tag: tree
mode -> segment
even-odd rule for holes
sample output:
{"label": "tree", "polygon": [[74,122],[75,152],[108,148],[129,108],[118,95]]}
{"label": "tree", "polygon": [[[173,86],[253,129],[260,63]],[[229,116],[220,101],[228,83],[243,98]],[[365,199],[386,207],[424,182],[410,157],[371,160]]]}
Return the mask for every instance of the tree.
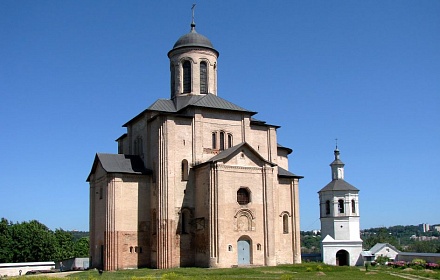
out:
{"label": "tree", "polygon": [[406,250],[407,251],[411,252],[424,253],[439,253],[440,251],[440,240],[432,240],[430,241],[415,241],[414,243],[410,244]]}
{"label": "tree", "polygon": [[65,231],[61,229],[56,229],[54,233],[56,246],[55,247],[55,251],[54,260],[57,261],[61,261],[61,260],[75,257],[74,251],[74,247],[73,236],[70,232]]}
{"label": "tree", "polygon": [[387,228],[383,227],[384,228],[379,228],[379,230],[365,238],[364,243],[364,247],[366,248],[370,248],[374,246],[375,244],[380,243],[388,243],[397,247],[398,246],[398,241],[396,237],[395,237],[390,233],[389,233]]}
{"label": "tree", "polygon": [[73,250],[75,258],[76,257],[88,257],[89,255],[89,238],[87,237],[82,237],[75,242],[74,246],[74,250]]}
{"label": "tree", "polygon": [[13,224],[3,217],[0,221],[0,263],[5,262],[21,262],[44,261],[59,261],[65,259],[76,257],[87,257],[89,254],[89,240],[86,232],[76,233],[79,237],[75,237],[72,232],[65,231],[62,229],[56,229],[55,232],[46,227],[45,225],[35,220]]}
{"label": "tree", "polygon": [[2,218],[0,222],[0,263],[7,263],[12,261],[13,254],[12,253],[11,249],[12,243],[12,239],[10,229],[10,225],[7,219],[3,218]]}
{"label": "tree", "polygon": [[55,239],[52,232],[44,225],[33,219],[32,221],[19,223],[12,225],[11,230],[12,228],[11,234],[13,242],[11,248],[13,255],[12,262],[51,261],[55,253]]}

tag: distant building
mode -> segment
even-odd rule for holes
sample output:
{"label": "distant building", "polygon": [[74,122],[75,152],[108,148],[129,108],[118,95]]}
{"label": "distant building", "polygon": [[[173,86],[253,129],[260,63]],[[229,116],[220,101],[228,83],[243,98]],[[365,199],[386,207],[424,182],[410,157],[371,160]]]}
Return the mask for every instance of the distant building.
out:
{"label": "distant building", "polygon": [[332,265],[347,265],[351,266],[363,264],[363,257],[361,256],[363,240],[360,237],[360,227],[359,222],[360,218],[359,211],[359,190],[344,180],[344,164],[339,157],[340,153],[337,147],[334,151],[335,160],[330,164],[332,173],[332,181],[319,191],[321,230],[321,235],[323,239],[321,243],[322,248],[321,252],[324,263]]}
{"label": "distant building", "polygon": [[440,237],[432,236],[421,236],[417,237],[416,235],[412,235],[410,238],[411,240],[420,241],[425,241],[438,240],[439,238]]}
{"label": "distant building", "polygon": [[440,232],[440,225],[433,225],[431,228],[436,231]]}
{"label": "distant building", "polygon": [[424,224],[419,224],[419,230],[422,232],[426,232],[430,231],[430,225],[428,224],[422,223]]}
{"label": "distant building", "polygon": [[374,255],[374,259],[376,259],[381,256],[383,257],[387,257],[392,261],[393,261],[397,258],[395,257],[401,252],[392,245],[388,243],[376,243],[369,251]]}

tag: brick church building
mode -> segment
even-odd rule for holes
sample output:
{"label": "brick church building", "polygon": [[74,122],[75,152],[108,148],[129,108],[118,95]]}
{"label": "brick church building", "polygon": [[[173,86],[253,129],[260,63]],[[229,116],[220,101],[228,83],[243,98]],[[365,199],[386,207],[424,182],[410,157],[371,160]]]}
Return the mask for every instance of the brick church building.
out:
{"label": "brick church building", "polygon": [[301,262],[298,183],[302,177],[289,171],[288,156],[293,151],[277,142],[277,131],[280,127],[255,118],[256,112],[245,109],[218,96],[217,91],[218,52],[209,39],[197,33],[193,21],[189,32],[178,39],[168,54],[170,62],[170,99],[159,99],[123,125],[127,132],[117,139],[118,154],[97,153],[87,180],[90,184],[90,245],[91,267],[113,270],[142,267],[165,268],[190,266],[205,267],[224,267],[253,265],[268,266]]}

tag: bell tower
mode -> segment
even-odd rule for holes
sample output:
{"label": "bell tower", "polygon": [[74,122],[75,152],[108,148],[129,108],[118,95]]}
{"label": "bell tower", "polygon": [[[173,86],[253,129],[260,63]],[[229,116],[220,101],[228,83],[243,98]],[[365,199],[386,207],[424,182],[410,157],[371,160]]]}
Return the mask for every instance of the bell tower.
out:
{"label": "bell tower", "polygon": [[336,144],[334,152],[334,161],[330,164],[332,175],[332,181],[319,191],[321,229],[322,243],[322,252],[323,262],[332,265],[360,265],[362,260],[360,256],[362,249],[362,241],[360,237],[359,195],[359,190],[344,180],[344,168],[345,164],[340,160],[340,152]]}
{"label": "bell tower", "polygon": [[190,32],[182,36],[177,40],[172,49],[167,53],[170,60],[170,71],[171,77],[170,81],[171,87],[171,99],[181,96],[201,95],[211,93],[217,96],[217,61],[219,53],[213,46],[210,40],[204,36],[196,32],[194,18],[194,9],[195,5],[192,6],[192,19]]}

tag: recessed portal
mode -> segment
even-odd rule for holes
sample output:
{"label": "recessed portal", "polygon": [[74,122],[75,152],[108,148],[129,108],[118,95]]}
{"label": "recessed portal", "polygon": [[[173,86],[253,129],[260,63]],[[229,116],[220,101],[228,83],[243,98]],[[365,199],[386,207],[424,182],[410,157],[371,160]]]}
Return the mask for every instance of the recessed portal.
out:
{"label": "recessed portal", "polygon": [[339,250],[336,254],[336,265],[339,266],[348,266],[349,264],[349,253],[345,250]]}
{"label": "recessed portal", "polygon": [[242,237],[237,241],[238,261],[238,265],[248,265],[250,264],[251,256],[251,240],[247,239],[247,237]]}

